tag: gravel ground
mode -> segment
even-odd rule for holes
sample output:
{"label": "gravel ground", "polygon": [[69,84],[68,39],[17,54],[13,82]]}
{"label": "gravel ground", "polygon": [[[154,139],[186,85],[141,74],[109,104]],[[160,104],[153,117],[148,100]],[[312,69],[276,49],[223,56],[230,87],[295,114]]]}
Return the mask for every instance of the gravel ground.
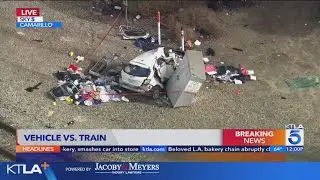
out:
{"label": "gravel ground", "polygon": [[[203,41],[199,49],[204,51],[208,47],[214,47],[217,57],[210,59],[216,63],[220,60],[233,64],[244,63],[250,69],[254,69],[259,79],[255,82],[250,82],[240,86],[229,84],[205,84],[197,96],[197,101],[194,106],[190,107],[174,109],[158,104],[145,97],[129,97],[130,103],[107,103],[100,107],[80,107],[59,102],[57,106],[52,106],[52,100],[48,98],[47,91],[57,83],[51,74],[69,65],[73,60],[66,55],[69,49],[82,55],[98,44],[110,26],[112,18],[91,16],[89,12],[90,6],[88,2],[44,2],[26,1],[10,2],[0,2],[1,17],[0,32],[1,43],[0,48],[0,115],[4,118],[4,122],[15,127],[32,128],[45,128],[49,121],[54,128],[66,128],[79,129],[90,128],[94,129],[103,128],[107,129],[148,128],[154,129],[165,128],[212,128],[216,129],[227,128],[284,128],[284,124],[295,123],[303,124],[306,130],[305,135],[306,153],[298,156],[290,156],[290,160],[320,160],[318,135],[319,131],[320,102],[319,89],[306,89],[298,91],[287,87],[283,79],[297,76],[319,74],[320,66],[319,19],[310,19],[311,10],[308,16],[298,11],[289,12],[285,9],[292,5],[282,6],[275,11],[271,11],[269,6],[263,6],[248,8],[233,12],[222,12],[218,14],[222,24],[226,30],[226,35],[221,39],[214,41]],[[65,28],[54,30],[19,30],[15,28],[14,15],[17,7],[40,7],[45,19],[63,22]],[[126,62],[140,53],[129,41],[123,41],[116,35],[116,31],[112,31],[105,42],[91,55],[85,60],[84,68],[104,55],[110,56],[114,53],[122,55],[118,61]],[[132,154],[91,154],[88,159],[102,161],[135,161],[168,160],[165,156],[160,155]],[[23,90],[38,83],[43,82],[39,89],[31,93]],[[310,4],[294,5],[295,8],[315,6]],[[74,125],[65,127],[65,124],[72,120],[76,121]],[[243,52],[233,51],[232,47],[241,48]],[[8,137],[0,132],[0,137],[5,141]],[[241,91],[240,96],[234,93],[237,88]],[[53,115],[48,118],[48,111],[54,111]],[[31,41],[39,38],[43,43]],[[141,19],[140,24],[148,23]]]}

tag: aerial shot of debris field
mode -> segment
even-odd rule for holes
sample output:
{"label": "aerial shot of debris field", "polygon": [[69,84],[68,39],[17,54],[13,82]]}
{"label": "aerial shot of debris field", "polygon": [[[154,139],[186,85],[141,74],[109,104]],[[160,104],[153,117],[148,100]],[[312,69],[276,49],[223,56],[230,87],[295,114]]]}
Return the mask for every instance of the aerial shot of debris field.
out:
{"label": "aerial shot of debris field", "polygon": [[[15,151],[15,138],[14,129],[20,128],[29,129],[183,129],[261,128],[277,129],[291,123],[303,124],[306,130],[305,137],[306,153],[299,156],[290,156],[291,160],[320,160],[320,142],[316,136],[320,131],[320,72],[320,3],[308,1],[248,1],[244,2],[236,1],[115,1],[109,0],[101,1],[0,1],[1,21],[0,32],[0,126],[1,160],[11,160]],[[43,17],[63,22],[63,28],[55,29],[16,29],[14,18],[15,9],[22,7],[39,7]],[[78,158],[93,161],[160,161],[184,159],[183,155],[168,156],[159,154],[91,153],[87,155],[80,154]]]}

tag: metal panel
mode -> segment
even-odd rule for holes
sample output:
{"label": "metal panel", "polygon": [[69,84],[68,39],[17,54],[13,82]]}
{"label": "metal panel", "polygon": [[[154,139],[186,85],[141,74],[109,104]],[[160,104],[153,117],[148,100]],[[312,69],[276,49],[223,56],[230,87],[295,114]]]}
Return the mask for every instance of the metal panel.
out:
{"label": "metal panel", "polygon": [[168,96],[173,106],[174,107],[189,106],[191,105],[196,94],[205,80],[204,64],[202,60],[203,56],[201,51],[192,51],[188,50],[185,55],[181,63],[168,82],[166,89],[168,93]]}

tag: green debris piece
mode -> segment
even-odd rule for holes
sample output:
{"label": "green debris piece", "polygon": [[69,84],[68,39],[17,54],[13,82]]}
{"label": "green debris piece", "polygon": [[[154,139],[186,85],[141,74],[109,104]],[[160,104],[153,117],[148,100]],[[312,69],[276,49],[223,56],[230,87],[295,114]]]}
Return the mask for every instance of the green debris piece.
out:
{"label": "green debris piece", "polygon": [[320,78],[316,76],[310,76],[306,77],[302,77],[291,79],[286,79],[285,81],[289,87],[296,88],[296,89],[307,88],[320,88]]}

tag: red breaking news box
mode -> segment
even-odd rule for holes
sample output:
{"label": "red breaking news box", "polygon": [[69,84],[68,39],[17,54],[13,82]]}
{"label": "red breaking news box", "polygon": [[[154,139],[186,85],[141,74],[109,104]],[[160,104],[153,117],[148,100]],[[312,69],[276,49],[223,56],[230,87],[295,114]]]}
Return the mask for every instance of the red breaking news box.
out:
{"label": "red breaking news box", "polygon": [[16,8],[16,16],[40,16],[40,8]]}

